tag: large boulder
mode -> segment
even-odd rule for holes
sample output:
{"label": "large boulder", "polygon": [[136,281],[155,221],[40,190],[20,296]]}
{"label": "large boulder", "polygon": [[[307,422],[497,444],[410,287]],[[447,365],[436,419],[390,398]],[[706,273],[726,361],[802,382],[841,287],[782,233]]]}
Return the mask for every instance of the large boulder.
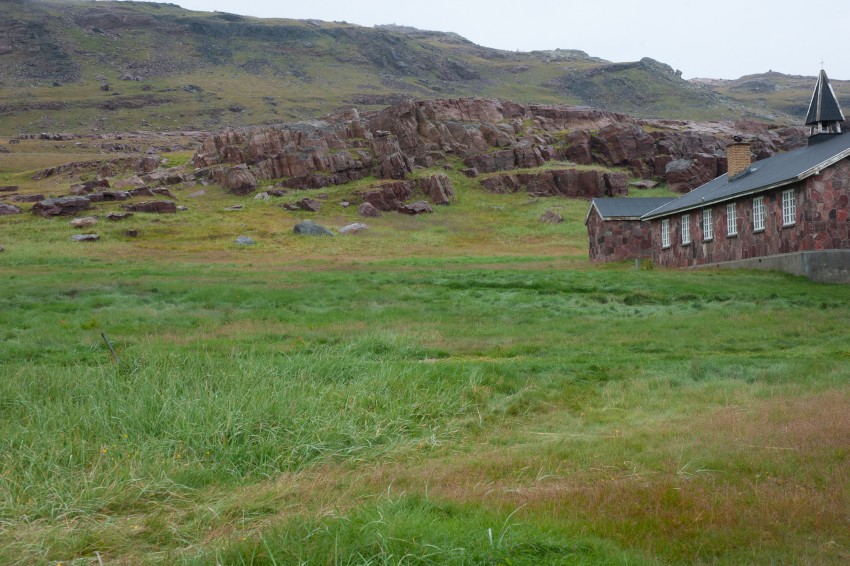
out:
{"label": "large boulder", "polygon": [[246,166],[240,165],[229,169],[225,174],[223,184],[232,193],[238,195],[244,195],[250,193],[258,186],[258,182],[256,178]]}
{"label": "large boulder", "polygon": [[381,212],[379,209],[369,202],[365,202],[360,205],[358,209],[358,213],[362,216],[367,217],[377,217],[381,216]]}
{"label": "large boulder", "polygon": [[33,213],[43,217],[56,216],[72,216],[83,210],[89,209],[91,202],[88,198],[80,196],[67,197],[51,198],[40,201],[35,204],[32,209]]}
{"label": "large boulder", "polygon": [[305,220],[296,224],[293,230],[294,234],[313,236],[334,236],[333,232],[311,220]]}
{"label": "large boulder", "polygon": [[0,203],[0,216],[9,215],[20,214],[22,211],[18,206],[2,203]]}

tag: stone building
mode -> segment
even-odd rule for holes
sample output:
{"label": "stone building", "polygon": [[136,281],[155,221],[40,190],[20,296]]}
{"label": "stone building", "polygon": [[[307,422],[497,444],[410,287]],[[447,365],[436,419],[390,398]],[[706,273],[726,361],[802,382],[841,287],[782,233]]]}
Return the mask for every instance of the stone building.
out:
{"label": "stone building", "polygon": [[805,121],[810,130],[807,146],[755,162],[750,161],[750,146],[740,138],[727,147],[728,173],[642,215],[641,219],[650,226],[649,233],[654,263],[659,266],[680,267],[715,264],[737,267],[780,269],[824,281],[850,281],[850,225],[848,221],[848,201],[850,197],[850,134],[842,135],[840,126],[844,117],[825,73],[821,70]]}
{"label": "stone building", "polygon": [[650,224],[640,221],[641,216],[673,200],[670,196],[660,198],[593,198],[585,220],[588,233],[590,259],[597,262],[618,261],[640,258],[640,259],[652,257],[652,242],[650,234]]}

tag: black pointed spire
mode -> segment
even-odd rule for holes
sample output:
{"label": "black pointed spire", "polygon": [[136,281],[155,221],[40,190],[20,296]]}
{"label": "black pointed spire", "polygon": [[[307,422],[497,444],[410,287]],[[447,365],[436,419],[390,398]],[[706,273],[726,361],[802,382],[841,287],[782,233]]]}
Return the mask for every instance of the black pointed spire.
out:
{"label": "black pointed spire", "polygon": [[810,133],[840,133],[840,122],[844,121],[844,117],[837,99],[824,70],[821,70],[814,90],[806,118],[805,124],[812,127]]}

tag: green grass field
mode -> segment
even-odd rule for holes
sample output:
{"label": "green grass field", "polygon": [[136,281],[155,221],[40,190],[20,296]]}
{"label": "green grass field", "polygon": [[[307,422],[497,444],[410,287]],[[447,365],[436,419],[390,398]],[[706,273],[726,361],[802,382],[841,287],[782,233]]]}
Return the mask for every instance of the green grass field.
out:
{"label": "green grass field", "polygon": [[[174,190],[188,211],[168,216],[138,214],[120,223],[99,220],[100,242],[72,243],[67,218],[47,220],[28,214],[0,218],[0,509],[0,563],[7,564],[537,564],[846,563],[850,558],[850,290],[776,273],[634,269],[633,265],[593,266],[586,261],[585,201],[484,193],[475,181],[451,172],[457,202],[418,218],[386,213],[360,235],[310,239],[291,234],[300,216],[275,205],[304,196],[299,191],[268,203],[230,196],[211,186],[203,198],[187,199],[190,189]],[[46,148],[37,154],[18,146],[0,162],[0,184],[20,184],[24,193],[40,191],[30,171],[59,159]],[[330,189],[315,220],[334,228],[362,219],[338,203],[363,185]],[[542,225],[537,218],[550,207],[567,218],[561,225]],[[233,240],[242,233],[257,240],[256,247],[238,247]],[[119,359],[114,361],[100,334],[107,336]],[[95,208],[98,217],[118,205]],[[63,189],[55,178],[47,193]]]}

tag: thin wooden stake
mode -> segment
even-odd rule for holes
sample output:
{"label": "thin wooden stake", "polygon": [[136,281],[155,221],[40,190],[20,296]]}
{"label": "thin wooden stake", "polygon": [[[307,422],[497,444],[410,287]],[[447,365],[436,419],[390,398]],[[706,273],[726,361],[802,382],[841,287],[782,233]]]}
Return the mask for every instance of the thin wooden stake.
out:
{"label": "thin wooden stake", "polygon": [[116,364],[120,363],[117,355],[111,344],[108,339],[105,335],[105,333],[101,332],[101,336],[115,360]]}

